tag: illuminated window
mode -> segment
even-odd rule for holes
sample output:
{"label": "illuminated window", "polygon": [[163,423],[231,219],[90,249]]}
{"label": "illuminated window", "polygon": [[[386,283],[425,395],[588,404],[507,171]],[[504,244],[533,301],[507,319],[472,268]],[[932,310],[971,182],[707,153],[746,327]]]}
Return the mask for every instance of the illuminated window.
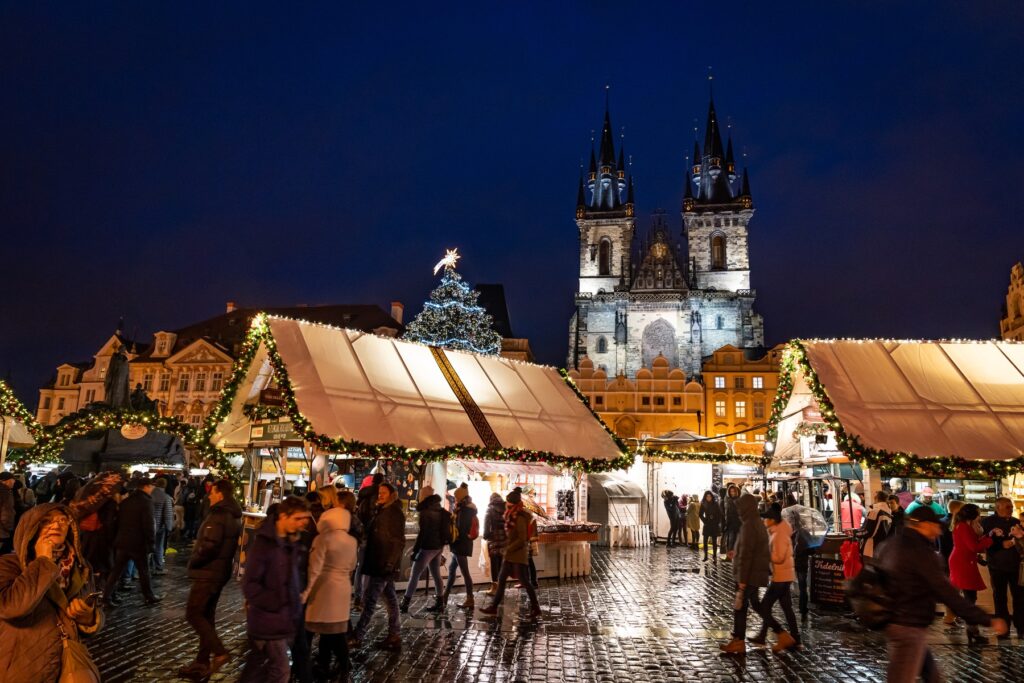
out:
{"label": "illuminated window", "polygon": [[747,434],[745,433],[740,433],[735,436],[735,440],[741,442],[746,442],[747,440]]}
{"label": "illuminated window", "polygon": [[746,417],[746,401],[735,401],[735,417],[738,419]]}
{"label": "illuminated window", "polygon": [[187,373],[182,373],[179,377],[178,391],[182,392],[186,392],[189,390],[190,380],[190,375]]}
{"label": "illuminated window", "polygon": [[756,434],[754,438],[755,442],[764,443],[766,440],[766,435],[764,434]]}
{"label": "illuminated window", "polygon": [[159,392],[165,392],[169,391],[170,381],[170,373],[162,373],[160,377],[159,386]]}
{"label": "illuminated window", "polygon": [[725,376],[715,376],[714,381],[714,388],[719,389],[725,389]]}
{"label": "illuminated window", "polygon": [[755,389],[763,389],[763,377],[759,376],[752,377],[752,387]]}
{"label": "illuminated window", "polygon": [[153,374],[146,374],[143,378],[142,386],[144,391],[148,392],[152,390],[153,382]]}
{"label": "illuminated window", "polygon": [[725,400],[715,400],[715,417],[722,418],[726,417],[726,404]]}

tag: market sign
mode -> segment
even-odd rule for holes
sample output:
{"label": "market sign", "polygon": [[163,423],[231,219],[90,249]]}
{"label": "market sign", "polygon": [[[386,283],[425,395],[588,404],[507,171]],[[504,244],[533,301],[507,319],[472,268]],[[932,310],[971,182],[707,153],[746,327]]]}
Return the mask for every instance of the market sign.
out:
{"label": "market sign", "polygon": [[289,419],[273,421],[264,421],[250,425],[250,442],[257,444],[262,443],[277,444],[283,442],[302,442],[303,440]]}
{"label": "market sign", "polygon": [[123,437],[128,440],[137,440],[143,438],[148,433],[148,429],[144,425],[136,424],[126,424],[121,427],[120,432]]}

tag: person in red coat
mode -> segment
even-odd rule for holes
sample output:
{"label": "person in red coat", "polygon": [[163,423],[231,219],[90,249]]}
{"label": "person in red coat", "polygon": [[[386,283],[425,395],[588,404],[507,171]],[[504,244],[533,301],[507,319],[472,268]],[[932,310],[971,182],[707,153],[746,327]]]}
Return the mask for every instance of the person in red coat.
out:
{"label": "person in red coat", "polygon": [[[993,542],[991,537],[984,535],[980,522],[980,511],[977,505],[967,504],[960,508],[954,519],[953,538],[953,549],[949,559],[950,583],[962,592],[965,598],[972,603],[976,602],[978,592],[987,589],[980,572],[977,561],[978,553],[984,552]],[[979,635],[977,626],[969,626],[967,630],[968,640],[972,642],[988,640]]]}

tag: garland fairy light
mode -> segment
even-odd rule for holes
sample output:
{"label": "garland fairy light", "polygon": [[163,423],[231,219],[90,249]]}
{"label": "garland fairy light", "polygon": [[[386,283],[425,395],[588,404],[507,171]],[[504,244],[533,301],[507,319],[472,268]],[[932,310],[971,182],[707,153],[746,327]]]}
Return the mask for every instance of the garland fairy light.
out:
{"label": "garland fairy light", "polygon": [[[968,460],[959,456],[925,457],[902,451],[891,451],[865,446],[857,436],[847,432],[836,414],[834,405],[809,360],[802,340],[793,340],[787,344],[782,359],[777,393],[773,403],[767,439],[773,442],[777,439],[779,424],[793,391],[797,371],[802,371],[806,382],[818,404],[827,430],[833,432],[839,449],[852,460],[860,462],[868,467],[878,469],[886,474],[927,478],[959,478],[1000,479],[1024,470],[1024,457],[1005,460]],[[806,423],[797,426],[798,433]],[[961,344],[968,340],[952,340]]]}
{"label": "garland fairy light", "polygon": [[44,437],[44,429],[16,396],[7,383],[0,379],[0,415],[13,418],[24,425],[33,438],[38,441]]}
{"label": "garland fairy light", "polygon": [[[269,325],[267,315],[262,313],[254,317],[248,334],[228,382],[224,386],[221,400],[212,412],[200,433],[201,439],[212,444],[215,438],[217,426],[229,416],[238,391],[261,344],[265,348],[283,399],[283,407],[273,411],[250,408],[247,416],[272,415],[287,416],[298,434],[323,452],[348,454],[361,459],[400,460],[419,465],[453,459],[484,460],[547,464],[557,468],[574,469],[587,473],[629,468],[634,460],[625,443],[610,430],[590,408],[585,398],[564,371],[559,371],[567,384],[581,399],[619,448],[621,456],[608,460],[589,460],[585,458],[559,455],[548,451],[511,448],[488,448],[484,446],[459,444],[432,449],[420,450],[389,443],[373,444],[319,434],[299,408],[293,387]],[[309,323],[333,329],[342,329],[319,323]]]}

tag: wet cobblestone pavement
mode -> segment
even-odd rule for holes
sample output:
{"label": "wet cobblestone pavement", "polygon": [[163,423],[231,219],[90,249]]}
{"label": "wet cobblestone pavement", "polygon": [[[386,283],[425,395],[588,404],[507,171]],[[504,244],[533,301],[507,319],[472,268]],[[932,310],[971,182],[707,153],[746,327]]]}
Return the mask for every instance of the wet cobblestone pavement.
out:
{"label": "wet cobblestone pavement", "polygon": [[[519,620],[527,611],[525,596],[510,590],[500,617],[488,620],[450,606],[444,618],[434,618],[423,610],[433,601],[421,590],[408,615],[403,617],[403,648],[400,654],[372,649],[384,626],[383,608],[379,608],[363,649],[354,655],[353,681],[459,681],[488,683],[510,681],[645,681],[884,681],[885,650],[882,634],[862,631],[854,622],[834,613],[812,611],[803,629],[804,650],[776,656],[769,651],[750,649],[744,658],[719,656],[718,643],[726,639],[731,626],[731,570],[728,562],[706,563],[692,549],[658,546],[646,549],[594,549],[592,577],[562,581],[542,580],[538,594],[545,614],[537,624]],[[167,595],[158,607],[145,608],[136,588],[119,608],[110,609],[105,630],[88,643],[108,683],[177,680],[176,670],[194,657],[197,641],[183,618],[188,585],[181,569],[186,552],[169,558],[167,575],[156,577],[158,591]],[[963,629],[947,629],[940,624],[932,627],[931,644],[948,681],[1024,681],[1024,644],[1016,639],[968,648]],[[235,657],[212,681],[236,681],[247,649],[241,595],[234,582],[225,591],[218,614],[220,634]],[[751,616],[751,631],[761,623],[758,617]],[[477,606],[487,603],[478,591]],[[452,603],[461,603],[461,595],[453,595]]]}

